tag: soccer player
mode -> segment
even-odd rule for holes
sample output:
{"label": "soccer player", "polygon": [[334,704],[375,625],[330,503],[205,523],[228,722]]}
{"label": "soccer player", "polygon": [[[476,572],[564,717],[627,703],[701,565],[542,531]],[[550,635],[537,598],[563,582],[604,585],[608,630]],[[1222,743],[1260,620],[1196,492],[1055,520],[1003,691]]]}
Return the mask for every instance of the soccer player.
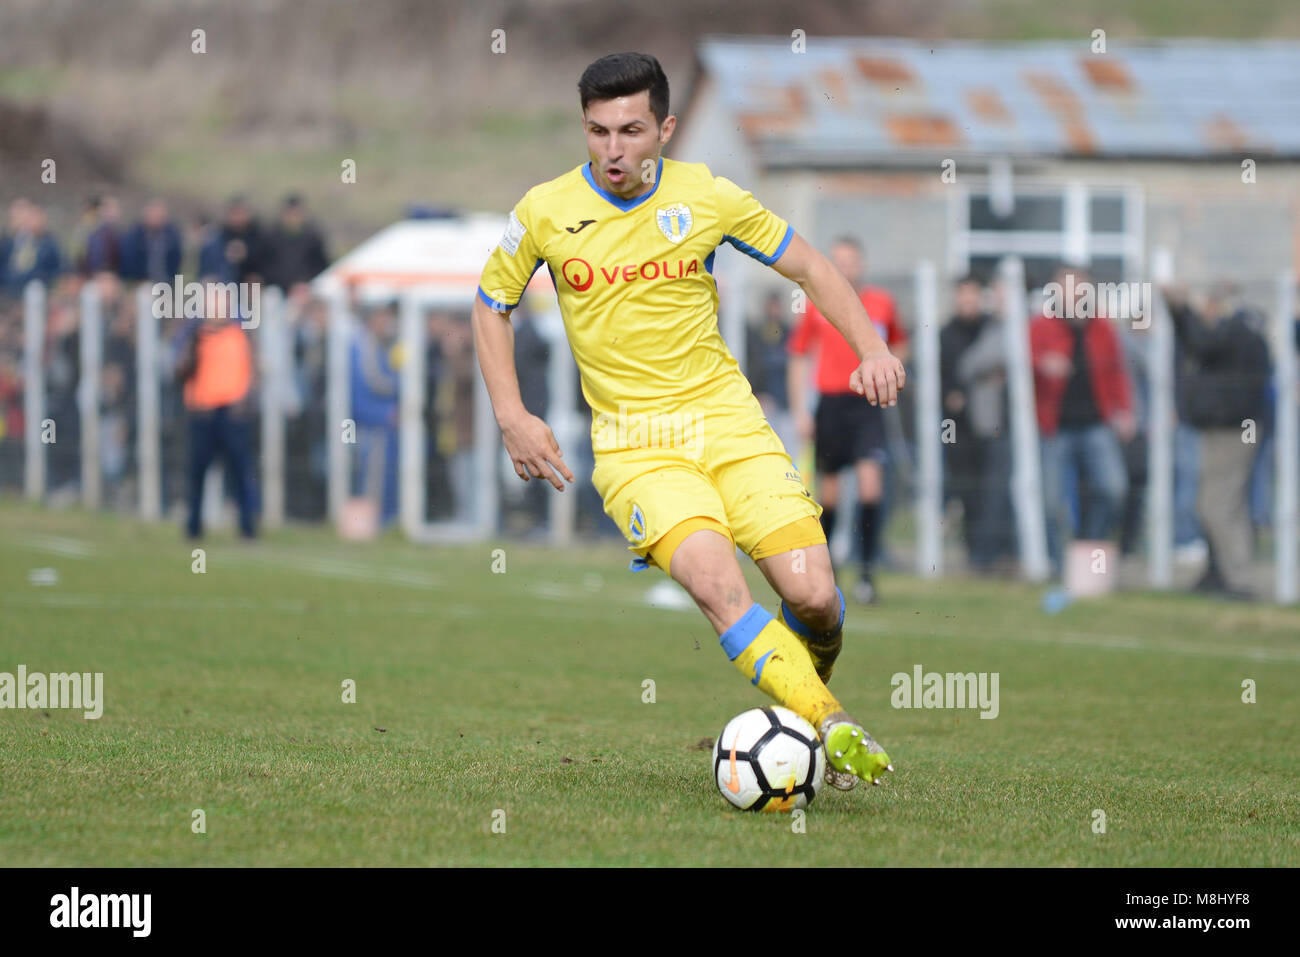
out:
{"label": "soccer player", "polygon": [[[849,283],[785,222],[730,180],[714,176],[705,165],[664,159],[660,153],[674,132],[667,77],[654,56],[626,53],[606,56],[587,67],[578,83],[590,161],[528,191],[511,213],[503,237],[484,268],[472,315],[477,355],[506,448],[521,480],[545,479],[560,491],[575,480],[548,425],[526,411],[520,397],[509,317],[535,270],[545,263],[554,282],[565,327],[593,416],[594,485],[636,555],[633,569],[655,564],[687,590],[714,628],[729,659],[754,685],[817,727],[828,755],[828,783],[845,790],[893,769],[888,756],[825,687],[842,644],[844,600],[835,583],[817,506],[717,329],[718,290],[712,272],[716,248],[725,241],[799,284],[853,346],[862,361],[852,371],[851,388],[872,404],[895,405],[904,369],[882,341]],[[777,618],[754,601],[735,555],[737,545],[750,556],[782,599]]]}
{"label": "soccer player", "polygon": [[[858,494],[859,575],[852,591],[856,600],[864,604],[875,602],[877,593],[872,572],[878,553],[882,529],[883,467],[888,458],[883,409],[863,403],[848,383],[860,360],[853,347],[813,304],[806,310],[789,343],[788,392],[793,416],[801,439],[814,441],[817,495],[823,507],[821,521],[827,540],[833,535],[840,503],[839,473],[850,466],[854,469]],[[842,275],[851,283],[881,337],[900,360],[906,360],[907,338],[898,320],[894,299],[886,289],[864,284],[865,262],[861,244],[852,236],[842,236],[832,244],[830,258]],[[819,398],[814,419],[806,412],[806,355],[817,346],[818,356],[815,383]]]}

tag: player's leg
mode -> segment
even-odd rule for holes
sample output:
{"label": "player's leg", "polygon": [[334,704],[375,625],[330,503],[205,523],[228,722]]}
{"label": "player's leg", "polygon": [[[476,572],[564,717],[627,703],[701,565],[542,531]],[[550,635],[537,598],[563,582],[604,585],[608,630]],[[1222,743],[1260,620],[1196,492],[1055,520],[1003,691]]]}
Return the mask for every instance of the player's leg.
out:
{"label": "player's leg", "polygon": [[[841,627],[839,598],[824,536],[818,522],[820,510],[774,434],[767,442],[762,434],[747,435],[740,423],[711,463],[736,542],[763,570],[784,597],[799,603],[809,617],[817,617],[820,623]],[[875,782],[890,765],[889,756],[843,708],[813,716],[800,712],[819,732],[828,754],[827,782],[841,789],[851,788],[858,778]],[[790,633],[787,619],[778,623]]]}
{"label": "player's leg", "polygon": [[860,540],[860,564],[858,581],[854,585],[855,599],[864,604],[875,602],[877,595],[873,575],[874,567],[878,558],[882,519],[881,505],[883,498],[883,469],[880,461],[875,458],[859,459],[855,464],[855,474],[859,491],[857,532]]}
{"label": "player's leg", "polygon": [[883,410],[870,405],[858,398],[848,418],[848,429],[853,437],[853,465],[858,488],[857,531],[859,538],[860,562],[858,579],[853,588],[855,600],[864,604],[873,603],[878,596],[873,574],[878,557],[883,523],[884,465],[887,454],[887,443]]}
{"label": "player's leg", "polygon": [[[835,584],[828,546],[814,539],[818,531],[815,520],[805,517],[766,535],[750,554],[781,599],[781,620],[805,642],[821,680],[828,681],[841,648],[845,606],[843,595]],[[859,722],[842,709],[814,724],[826,746],[828,761],[827,782],[841,790],[853,789],[859,777],[879,784],[879,775],[893,768],[889,757]]]}
{"label": "player's leg", "polygon": [[216,444],[215,433],[215,412],[208,410],[188,411],[190,438],[189,454],[188,513],[186,531],[189,538],[196,539],[202,534],[202,508],[206,475],[215,455]]}
{"label": "player's leg", "polygon": [[837,523],[840,501],[839,470],[847,464],[844,454],[844,434],[842,426],[841,398],[836,396],[823,396],[819,399],[814,420],[814,451],[815,485],[822,510],[820,520],[827,543],[831,540]]}
{"label": "player's leg", "polygon": [[834,533],[838,516],[838,506],[840,495],[840,480],[837,472],[819,472],[816,477],[816,487],[818,491],[818,500],[823,509],[820,521],[825,537],[829,543]]}
{"label": "player's leg", "polygon": [[810,656],[798,637],[754,600],[735,555],[735,546],[726,527],[706,519],[691,519],[681,523],[648,550],[655,563],[661,567],[690,594],[713,627],[728,658],[755,686],[817,727],[829,717],[844,710],[818,676]]}
{"label": "player's leg", "polygon": [[768,536],[751,555],[773,589],[781,597],[780,618],[803,641],[814,661],[819,677],[827,684],[842,646],[842,632],[845,610],[844,598],[836,585],[828,546],[817,533],[816,519],[803,518]]}
{"label": "player's leg", "polygon": [[633,568],[657,565],[685,588],[712,624],[730,661],[758,688],[815,725],[841,708],[819,678],[806,649],[794,634],[754,601],[737,561],[726,510],[713,479],[695,463],[672,450],[599,457],[592,481],[605,499],[605,510],[624,531],[637,558]]}

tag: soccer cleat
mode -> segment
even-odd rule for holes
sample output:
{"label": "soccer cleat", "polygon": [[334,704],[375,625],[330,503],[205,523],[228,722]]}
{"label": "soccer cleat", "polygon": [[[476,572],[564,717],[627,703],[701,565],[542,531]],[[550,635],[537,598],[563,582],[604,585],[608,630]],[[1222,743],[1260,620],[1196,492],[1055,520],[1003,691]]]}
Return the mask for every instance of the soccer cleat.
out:
{"label": "soccer cleat", "polygon": [[838,712],[824,720],[819,731],[827,757],[826,782],[839,790],[851,790],[859,779],[878,786],[884,772],[894,770],[888,755],[860,725],[844,712]]}

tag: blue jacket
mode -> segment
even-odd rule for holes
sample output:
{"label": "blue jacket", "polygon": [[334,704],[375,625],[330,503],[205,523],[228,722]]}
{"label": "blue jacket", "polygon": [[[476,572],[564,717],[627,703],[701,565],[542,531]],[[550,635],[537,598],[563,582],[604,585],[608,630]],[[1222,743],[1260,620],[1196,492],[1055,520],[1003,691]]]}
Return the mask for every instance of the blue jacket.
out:
{"label": "blue jacket", "polygon": [[[48,234],[43,234],[38,237],[7,235],[0,239],[0,285],[7,294],[15,298],[21,297],[28,282],[34,279],[40,280],[48,287],[62,271],[62,259],[56,241]],[[13,261],[16,248],[20,242],[34,244],[34,254],[30,253],[21,257],[20,261]]]}
{"label": "blue jacket", "polygon": [[398,403],[399,375],[390,365],[388,349],[384,348],[368,333],[362,332],[353,341],[350,359],[350,373],[353,417],[358,426],[395,426]]}
{"label": "blue jacket", "polygon": [[124,279],[171,283],[180,270],[182,255],[182,241],[180,232],[174,223],[168,222],[162,228],[162,237],[164,244],[164,275],[149,275],[148,263],[147,231],[143,223],[137,223],[123,235],[121,250],[121,273]]}

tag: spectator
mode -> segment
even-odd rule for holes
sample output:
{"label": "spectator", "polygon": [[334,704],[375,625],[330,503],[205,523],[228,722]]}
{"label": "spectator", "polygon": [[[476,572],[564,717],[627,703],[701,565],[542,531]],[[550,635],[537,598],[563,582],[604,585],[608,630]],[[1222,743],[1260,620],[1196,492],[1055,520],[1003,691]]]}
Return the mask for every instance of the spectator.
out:
{"label": "spectator", "polygon": [[746,342],[746,372],[754,393],[766,417],[788,450],[797,451],[797,437],[789,413],[788,380],[788,346],[791,330],[786,296],[774,291],[765,300],[763,315],[758,323],[750,329]]}
{"label": "spectator", "polygon": [[298,399],[296,413],[286,422],[286,461],[292,493],[286,498],[286,512],[291,518],[321,521],[327,514],[327,470],[325,440],[326,420],[326,360],[328,317],[326,303],[305,293],[292,293],[287,297],[293,338],[294,383]]}
{"label": "spectator", "polygon": [[1132,385],[1135,431],[1133,438],[1122,446],[1127,479],[1127,488],[1119,520],[1119,543],[1121,555],[1127,557],[1135,555],[1142,537],[1148,479],[1148,443],[1150,408],[1150,346],[1149,324],[1121,324],[1117,329],[1129,377]]}
{"label": "spectator", "polygon": [[998,562],[1016,556],[1016,541],[1010,494],[1012,464],[1004,329],[997,309],[983,325],[979,335],[962,354],[955,371],[955,381],[962,390],[968,430],[967,440],[977,449],[975,479],[978,490],[974,503],[976,518],[969,530],[968,546],[972,568],[977,572],[992,571]]}
{"label": "spectator", "polygon": [[221,262],[219,254],[219,244],[215,242],[219,227],[202,211],[193,214],[185,220],[183,231],[183,247],[188,252],[183,262],[185,275],[216,276],[221,273]]}
{"label": "spectator", "polygon": [[269,232],[266,241],[265,281],[288,291],[299,284],[306,283],[325,270],[329,262],[323,237],[317,225],[309,219],[303,201],[299,196],[292,194],[285,199],[279,219]]}
{"label": "spectator", "polygon": [[975,530],[981,521],[983,448],[984,439],[975,435],[969,418],[967,385],[958,372],[962,359],[992,320],[982,305],[983,290],[978,280],[968,276],[960,281],[955,288],[955,312],[940,332],[940,385],[943,418],[951,421],[951,439],[944,442],[945,499],[955,497],[962,503],[962,527],[971,565],[977,570],[984,570],[993,561]]}
{"label": "spectator", "polygon": [[[789,341],[788,394],[800,439],[814,441],[818,498],[823,507],[821,519],[828,543],[833,535],[839,508],[839,473],[851,465],[855,471],[858,493],[858,535],[861,543],[859,577],[852,594],[861,603],[875,602],[877,594],[873,571],[879,553],[883,522],[884,464],[888,456],[883,408],[871,405],[849,387],[850,376],[861,362],[850,344],[811,303]],[[899,321],[893,297],[884,289],[865,284],[865,258],[859,241],[848,236],[837,239],[830,249],[830,259],[852,285],[881,336],[900,360],[906,361],[906,336]],[[807,353],[819,346],[816,386],[820,395],[815,418],[807,413],[805,403]]]}
{"label": "spectator", "polygon": [[228,203],[222,224],[214,231],[207,244],[200,253],[200,272],[210,274],[219,282],[258,282],[264,277],[266,252],[261,229],[244,197],[235,196]]}
{"label": "spectator", "polygon": [[182,259],[182,240],[180,230],[170,217],[166,203],[161,198],[153,198],[146,202],[139,221],[124,235],[122,243],[122,272],[125,279],[149,283],[164,283],[171,285],[180,272]]}
{"label": "spectator", "polygon": [[1180,289],[1164,289],[1178,341],[1195,364],[1184,391],[1187,423],[1199,432],[1202,466],[1197,510],[1209,543],[1209,563],[1195,590],[1241,599],[1254,598],[1251,582],[1252,542],[1246,491],[1257,446],[1245,438],[1246,419],[1257,424],[1265,412],[1265,390],[1272,370],[1267,343],[1259,331],[1264,320],[1252,310],[1237,308],[1229,314],[1215,308],[1198,315]]}
{"label": "spectator", "polygon": [[22,197],[12,203],[9,210],[8,231],[0,240],[0,289],[6,295],[15,299],[21,298],[28,283],[33,280],[39,280],[49,288],[62,269],[62,259],[56,242],[47,230],[47,219],[43,209]]}
{"label": "spectator", "polygon": [[119,274],[121,267],[120,207],[113,196],[93,196],[87,202],[77,227],[74,242],[76,269],[83,278],[90,278],[101,273]]}
{"label": "spectator", "polygon": [[187,535],[194,540],[202,535],[202,504],[206,473],[218,451],[222,454],[233,478],[242,538],[251,539],[256,535],[254,517],[256,493],[252,469],[251,438],[253,367],[251,345],[235,314],[237,307],[217,284],[207,283],[204,318],[184,322],[175,344],[178,362],[178,378],[184,383],[183,396],[189,420],[190,446]]}
{"label": "spectator", "polygon": [[472,521],[474,500],[473,433],[474,384],[477,374],[474,362],[472,332],[468,321],[459,317],[454,317],[442,326],[441,364],[434,401],[434,411],[436,422],[435,440],[440,454],[447,463],[453,503],[452,514],[456,522],[465,523]]}
{"label": "spectator", "polygon": [[80,314],[76,298],[68,293],[66,286],[55,287],[48,298],[45,352],[45,416],[55,422],[56,440],[48,447],[47,468],[47,485],[54,501],[75,501],[80,485],[80,449],[82,418],[78,395],[81,377]]}
{"label": "spectator", "polygon": [[399,378],[392,356],[396,325],[396,310],[392,305],[369,309],[365,319],[365,325],[354,340],[351,352],[352,415],[356,424],[358,449],[353,484],[353,492],[378,502],[381,525],[387,525],[396,517],[398,510],[398,440]]}
{"label": "spectator", "polygon": [[1056,574],[1064,567],[1060,526],[1067,482],[1078,488],[1085,478],[1093,493],[1093,501],[1081,504],[1083,538],[1094,541],[1108,538],[1121,512],[1128,487],[1122,445],[1135,435],[1131,386],[1119,340],[1108,319],[1096,313],[1102,310],[1088,307],[1086,294],[1089,275],[1080,268],[1065,268],[1057,272],[1056,283],[1072,301],[1056,300],[1070,319],[1047,313],[1057,311],[1051,307],[1030,323],[1030,342],[1041,447],[1048,550]]}

